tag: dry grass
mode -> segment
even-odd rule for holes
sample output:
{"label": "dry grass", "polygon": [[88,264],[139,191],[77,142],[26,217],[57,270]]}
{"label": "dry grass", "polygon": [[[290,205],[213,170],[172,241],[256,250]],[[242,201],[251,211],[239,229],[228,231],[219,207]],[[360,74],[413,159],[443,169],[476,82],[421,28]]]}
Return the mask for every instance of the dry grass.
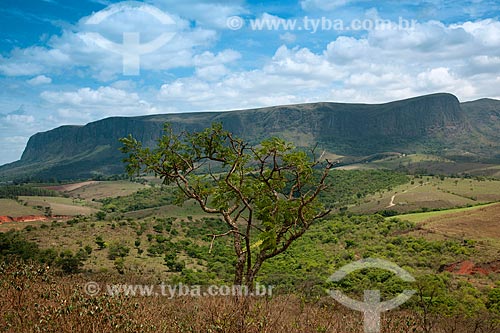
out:
{"label": "dry grass", "polygon": [[453,236],[458,236],[476,239],[500,239],[500,204],[495,204],[482,207],[476,209],[458,212],[442,215],[428,219],[422,223],[422,228],[435,232]]}
{"label": "dry grass", "polygon": [[[363,333],[362,314],[344,308],[329,298],[325,298],[306,301],[299,297],[291,295],[268,298],[239,299],[220,297],[182,297],[171,299],[164,297],[114,297],[103,295],[89,296],[84,293],[84,286],[87,281],[83,276],[63,277],[55,275],[48,269],[30,265],[15,264],[8,266],[1,266],[0,284],[2,292],[0,300],[0,327],[6,332],[102,332],[222,332],[233,333],[286,332],[291,333],[324,332]],[[437,318],[438,322],[430,332],[451,332],[450,327],[457,326],[456,333],[480,332],[499,333],[499,329],[489,317],[467,318],[457,317],[455,318]],[[382,333],[393,333],[423,332],[419,315],[409,311],[399,310],[382,315]],[[117,283],[108,279],[107,283]],[[479,330],[473,330],[478,325]]]}

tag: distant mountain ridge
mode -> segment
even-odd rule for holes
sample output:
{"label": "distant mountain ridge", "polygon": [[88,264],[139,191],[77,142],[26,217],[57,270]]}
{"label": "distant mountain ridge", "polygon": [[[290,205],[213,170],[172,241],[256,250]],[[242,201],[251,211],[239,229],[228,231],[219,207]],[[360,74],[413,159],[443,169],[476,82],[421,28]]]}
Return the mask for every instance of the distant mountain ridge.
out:
{"label": "distant mountain ridge", "polygon": [[[118,149],[121,145],[117,140],[130,134],[148,146],[153,146],[161,134],[164,122],[170,122],[175,130],[198,131],[208,126],[213,122],[221,122],[225,128],[252,142],[257,142],[267,137],[278,136],[293,142],[300,147],[312,146],[316,143],[331,153],[352,156],[364,156],[391,151],[406,153],[430,151],[447,156],[467,156],[471,158],[499,158],[498,133],[500,114],[500,100],[482,100],[460,104],[459,100],[452,94],[441,93],[381,104],[312,103],[223,112],[207,112],[168,114],[134,117],[113,117],[90,123],[84,126],[63,126],[46,132],[34,134],[30,139],[20,161],[0,167],[0,179],[11,179],[21,177],[72,179],[123,173],[123,156]],[[498,114],[497,118],[484,119],[485,114]]]}

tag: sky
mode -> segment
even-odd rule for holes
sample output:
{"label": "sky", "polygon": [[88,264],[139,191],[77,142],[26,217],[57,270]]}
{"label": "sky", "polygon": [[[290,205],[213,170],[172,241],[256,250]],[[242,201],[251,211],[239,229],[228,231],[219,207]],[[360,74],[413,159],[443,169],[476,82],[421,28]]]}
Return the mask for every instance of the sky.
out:
{"label": "sky", "polygon": [[320,101],[339,102],[380,103],[438,92],[454,93],[462,102],[486,97],[500,99],[500,1],[484,0],[429,0],[425,1],[319,0],[262,1],[226,0],[147,0],[139,2],[96,0],[2,0],[0,13],[0,165],[18,160],[31,135],[68,124],[81,125],[107,117],[215,110],[229,110]]}

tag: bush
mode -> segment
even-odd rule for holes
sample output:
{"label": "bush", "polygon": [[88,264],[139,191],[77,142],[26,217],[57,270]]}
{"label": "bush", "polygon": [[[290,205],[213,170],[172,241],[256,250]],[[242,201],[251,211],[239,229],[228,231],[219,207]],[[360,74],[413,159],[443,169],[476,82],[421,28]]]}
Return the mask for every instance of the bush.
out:
{"label": "bush", "polygon": [[83,265],[83,260],[86,258],[82,258],[82,256],[78,254],[77,255],[73,255],[73,254],[70,250],[66,250],[66,251],[61,252],[58,258],[56,259],[55,264],[62,269],[62,271],[68,274],[71,274],[78,273],[80,269]]}
{"label": "bush", "polygon": [[114,242],[109,245],[108,250],[108,257],[110,260],[114,260],[118,258],[122,258],[128,255],[128,254],[130,250],[124,243],[118,242]]}

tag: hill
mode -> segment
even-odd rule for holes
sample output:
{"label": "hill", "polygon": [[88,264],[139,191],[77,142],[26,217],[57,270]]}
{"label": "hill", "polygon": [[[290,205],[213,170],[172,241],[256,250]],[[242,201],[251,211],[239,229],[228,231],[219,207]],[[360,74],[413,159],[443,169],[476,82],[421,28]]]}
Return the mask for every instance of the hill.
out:
{"label": "hill", "polygon": [[278,136],[293,142],[300,147],[308,147],[317,143],[330,153],[347,156],[346,161],[387,152],[412,153],[421,152],[469,160],[488,159],[500,159],[498,143],[498,118],[483,119],[484,113],[500,111],[500,101],[488,100],[461,104],[456,97],[450,94],[434,94],[383,104],[357,104],[323,103],[304,104],[225,112],[210,112],[171,114],[135,117],[113,117],[90,123],[84,126],[63,126],[50,131],[36,134],[31,137],[20,161],[0,167],[0,180],[18,179],[23,177],[69,179],[87,178],[98,175],[118,174],[123,172],[122,155],[118,149],[120,145],[118,139],[131,134],[149,147],[161,135],[164,122],[170,122],[177,131],[192,131],[199,130],[214,122],[221,122],[227,129],[254,143],[268,136]]}

